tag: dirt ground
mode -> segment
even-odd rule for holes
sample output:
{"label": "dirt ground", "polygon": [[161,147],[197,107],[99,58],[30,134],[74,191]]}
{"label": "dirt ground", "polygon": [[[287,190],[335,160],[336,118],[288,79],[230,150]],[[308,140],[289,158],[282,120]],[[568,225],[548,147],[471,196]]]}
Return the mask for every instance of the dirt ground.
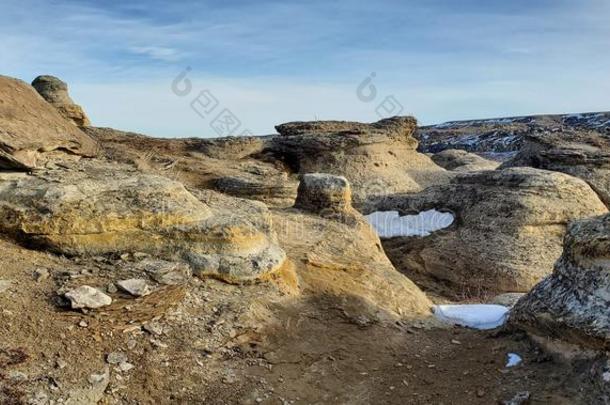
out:
{"label": "dirt ground", "polygon": [[[74,282],[100,285],[129,274],[129,263],[100,259],[84,262],[26,249],[6,240],[0,240],[2,279],[11,281],[10,287],[0,294],[0,404],[68,403],[82,393],[91,394],[91,376],[109,369],[110,379],[100,398],[102,404],[425,404],[495,404],[528,390],[531,404],[565,404],[606,403],[597,393],[591,363],[565,365],[543,354],[526,338],[519,333],[483,332],[457,328],[427,328],[398,323],[390,324],[363,321],[346,312],[335,296],[295,296],[290,287],[279,282],[239,287],[212,280],[194,280],[186,286],[158,291],[148,297],[133,299],[117,296],[111,309],[101,312],[84,314],[65,309],[56,292]],[[108,353],[124,352],[133,368],[125,372],[106,362]],[[509,352],[519,353],[524,363],[514,368],[504,367]],[[50,277],[35,282],[33,271],[42,267],[49,269]],[[160,326],[160,330],[152,331],[151,325]]]}

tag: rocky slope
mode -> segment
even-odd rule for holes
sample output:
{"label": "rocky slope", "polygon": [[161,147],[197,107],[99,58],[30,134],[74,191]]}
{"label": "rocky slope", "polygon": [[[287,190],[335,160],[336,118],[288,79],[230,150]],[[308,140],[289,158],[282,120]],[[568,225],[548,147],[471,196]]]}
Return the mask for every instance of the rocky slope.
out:
{"label": "rocky slope", "polygon": [[561,130],[584,131],[596,131],[603,134],[608,134],[610,130],[610,112],[554,115],[544,115],[450,122],[419,128],[416,136],[420,143],[420,151],[430,153],[437,153],[447,149],[460,149],[472,152],[483,153],[501,160],[512,156],[520,150],[525,136],[537,130],[544,130],[551,133]]}

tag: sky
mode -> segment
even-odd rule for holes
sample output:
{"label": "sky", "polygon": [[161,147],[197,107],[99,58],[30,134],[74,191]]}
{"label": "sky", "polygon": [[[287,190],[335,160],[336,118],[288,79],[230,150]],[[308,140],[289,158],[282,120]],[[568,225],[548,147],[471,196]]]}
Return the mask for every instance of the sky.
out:
{"label": "sky", "polygon": [[286,0],[175,0],[105,0],[0,0],[0,73],[30,82],[40,74],[52,74],[69,83],[71,97],[85,108],[93,124],[166,137],[204,137],[274,133],[274,125],[287,121],[329,119],[372,121],[391,115],[414,115],[422,125],[454,120],[548,113],[610,111],[610,0],[380,0],[376,1]]}

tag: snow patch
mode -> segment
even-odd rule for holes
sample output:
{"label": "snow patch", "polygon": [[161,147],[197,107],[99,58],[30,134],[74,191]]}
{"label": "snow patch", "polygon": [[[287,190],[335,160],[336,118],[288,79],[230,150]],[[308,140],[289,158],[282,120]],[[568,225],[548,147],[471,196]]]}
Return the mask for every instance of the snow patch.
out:
{"label": "snow patch", "polygon": [[452,324],[481,330],[494,329],[504,324],[508,315],[509,310],[506,306],[487,304],[466,304],[464,305],[438,305],[434,307],[434,314],[440,320]]}
{"label": "snow patch", "polygon": [[514,353],[508,353],[507,358],[508,356],[506,367],[511,368],[509,367],[514,367],[522,363],[522,359],[518,354]]}
{"label": "snow patch", "polygon": [[401,217],[397,211],[380,211],[370,214],[365,217],[369,223],[376,231],[381,238],[388,238],[402,236],[427,236],[436,231],[449,227],[454,222],[454,216],[450,213],[445,213],[432,209],[433,210],[423,211],[416,215],[407,215]]}

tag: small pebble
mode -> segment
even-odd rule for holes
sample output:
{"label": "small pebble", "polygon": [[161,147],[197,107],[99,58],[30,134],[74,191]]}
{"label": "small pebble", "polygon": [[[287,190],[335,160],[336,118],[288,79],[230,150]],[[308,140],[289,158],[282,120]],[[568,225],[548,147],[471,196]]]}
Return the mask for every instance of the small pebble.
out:
{"label": "small pebble", "polygon": [[125,362],[121,362],[118,367],[121,372],[126,372],[134,368],[135,366],[132,364],[128,362],[124,361]]}
{"label": "small pebble", "polygon": [[120,364],[124,362],[127,362],[128,358],[127,357],[124,353],[120,352],[111,352],[113,353],[109,353],[106,357],[106,361],[110,364]]}
{"label": "small pebble", "polygon": [[35,281],[39,282],[40,281],[46,280],[49,276],[49,271],[45,268],[39,268],[35,270],[33,274]]}

